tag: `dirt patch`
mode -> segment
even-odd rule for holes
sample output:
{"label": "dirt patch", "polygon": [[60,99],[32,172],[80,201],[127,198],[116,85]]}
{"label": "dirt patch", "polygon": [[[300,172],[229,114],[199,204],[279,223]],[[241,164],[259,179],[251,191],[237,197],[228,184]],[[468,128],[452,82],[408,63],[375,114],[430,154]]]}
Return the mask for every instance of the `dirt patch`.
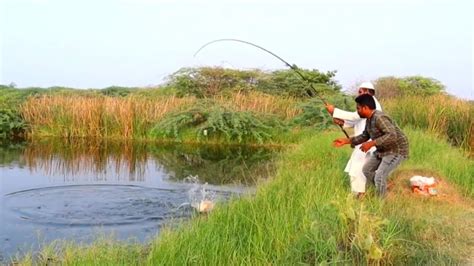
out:
{"label": "dirt patch", "polygon": [[[446,180],[447,179],[435,171],[427,169],[409,169],[405,170],[397,170],[392,174],[388,184],[389,196],[393,196],[398,195],[420,199],[430,199],[430,200],[465,206],[469,208],[474,208],[474,201],[461,195],[457,189]],[[411,187],[410,178],[416,175],[430,177],[434,177],[438,183],[437,182],[436,188],[439,193],[435,196],[424,195],[413,192]]]}

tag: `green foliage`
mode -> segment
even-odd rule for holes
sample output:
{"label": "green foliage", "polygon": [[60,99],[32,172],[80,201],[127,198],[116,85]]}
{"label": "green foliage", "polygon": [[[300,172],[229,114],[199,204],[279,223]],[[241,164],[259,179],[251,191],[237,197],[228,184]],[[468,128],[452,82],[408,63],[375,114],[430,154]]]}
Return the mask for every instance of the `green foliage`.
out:
{"label": "green foliage", "polygon": [[433,95],[444,91],[445,87],[442,83],[435,79],[419,76],[411,76],[400,79],[400,88],[405,94],[422,95],[422,96]]}
{"label": "green foliage", "polygon": [[347,236],[342,239],[342,244],[347,251],[354,253],[354,257],[358,258],[358,260],[365,260],[368,264],[378,262],[382,259],[384,253],[380,237],[382,234],[384,227],[388,224],[388,220],[383,219],[368,212],[363,204],[358,204],[352,195],[348,195],[345,200],[343,199],[339,199],[332,202],[338,210],[340,222],[342,226],[342,234]]}
{"label": "green foliage", "polygon": [[159,121],[151,131],[152,136],[157,137],[168,137],[178,139],[181,137],[181,133],[185,130],[198,125],[205,121],[205,116],[206,114],[204,108],[201,106],[198,105],[194,106],[190,106],[187,110],[168,114],[163,120]]}
{"label": "green foliage", "polygon": [[286,130],[286,126],[275,117],[270,115],[263,115],[257,116],[251,112],[237,112],[223,106],[218,105],[209,100],[200,102],[183,111],[170,114],[156,125],[152,131],[152,135],[156,137],[169,137],[179,139],[190,130],[195,134],[197,140],[203,140],[217,138],[222,138],[228,141],[236,141],[240,143],[246,141],[256,141],[260,143],[271,138],[271,132],[276,129],[281,130]]}
{"label": "green foliage", "polygon": [[122,87],[118,86],[112,86],[100,90],[100,93],[107,96],[116,97],[124,97],[130,94],[135,88]]}
{"label": "green foliage", "polygon": [[57,86],[46,88],[33,87],[27,88],[13,88],[6,86],[0,86],[0,108],[6,109],[19,110],[21,104],[25,102],[29,97],[37,97],[43,95],[97,95],[97,93],[92,90],[79,90],[65,87],[61,87]]}
{"label": "green foliage", "polygon": [[336,71],[330,71],[326,73],[322,73],[317,70],[308,70],[300,69],[301,74],[312,83],[316,91],[313,90],[308,82],[304,80],[294,71],[290,69],[270,72],[263,72],[259,70],[236,70],[230,69],[202,67],[204,68],[183,68],[170,76],[167,86],[176,88],[178,96],[195,96],[201,98],[214,96],[219,94],[228,90],[255,90],[274,95],[307,98],[313,93],[332,94],[340,92],[340,86],[333,79],[335,75]]}
{"label": "green foliage", "polygon": [[236,90],[243,90],[252,89],[255,85],[257,78],[263,73],[259,70],[247,71],[219,68],[203,67],[201,68],[182,68],[168,77],[168,86],[176,88],[178,96],[195,96],[199,98],[210,97],[216,95],[221,92],[229,89]]}
{"label": "green foliage", "polygon": [[[285,70],[279,70],[269,73],[258,80],[256,89],[269,94],[284,96],[289,96],[299,98],[306,98],[311,97],[311,95],[319,94],[328,95],[339,92],[341,88],[333,78],[335,75],[336,71],[329,71],[326,73],[322,73],[315,69],[311,70],[299,69],[298,71],[304,76],[306,80],[304,80],[294,71],[290,69]],[[312,84],[315,90],[312,89],[310,83]]]}
{"label": "green foliage", "polygon": [[396,77],[389,76],[387,77],[381,77],[375,81],[376,92],[376,96],[381,99],[387,99],[395,97],[408,96],[413,95],[424,96],[428,96],[437,94],[441,93],[445,91],[445,87],[442,83],[435,79],[427,77],[417,76],[412,76],[400,78]]}
{"label": "green foliage", "polygon": [[12,110],[8,109],[0,109],[0,139],[4,139],[16,137],[22,135],[26,131],[27,127],[26,123],[18,113]]}
{"label": "green foliage", "polygon": [[323,105],[319,103],[317,99],[312,99],[312,100],[302,103],[297,107],[302,108],[302,112],[293,118],[292,125],[303,126],[307,126],[314,127],[317,129],[326,129],[332,124],[332,120],[330,116]]}
{"label": "green foliage", "polygon": [[5,86],[0,86],[0,109],[5,109],[18,110],[20,105],[29,97],[32,96],[39,95],[45,92],[45,89],[35,88],[17,89]]}
{"label": "green foliage", "polygon": [[254,140],[262,144],[264,140],[272,139],[271,132],[272,128],[277,127],[284,128],[283,124],[279,123],[277,119],[268,117],[267,119],[258,117],[253,112],[236,112],[220,107],[210,110],[207,120],[199,127],[198,134],[200,138],[205,138],[215,136],[219,137],[224,136],[228,141],[236,140],[240,143],[249,140]]}
{"label": "green foliage", "polygon": [[[296,116],[294,118],[291,123],[294,126],[306,126],[313,127],[317,129],[322,130],[334,125],[332,119],[321,100],[316,98],[315,98],[302,102],[299,106],[302,110],[302,112]],[[354,110],[355,104],[354,99],[349,96],[341,96],[337,95],[332,97],[326,98],[328,102],[342,109],[347,110]]]}

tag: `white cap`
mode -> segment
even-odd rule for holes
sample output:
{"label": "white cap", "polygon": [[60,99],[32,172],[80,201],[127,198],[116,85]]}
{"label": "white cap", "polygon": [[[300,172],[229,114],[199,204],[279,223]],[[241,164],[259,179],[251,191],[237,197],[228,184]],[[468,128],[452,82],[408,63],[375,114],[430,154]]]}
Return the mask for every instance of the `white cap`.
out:
{"label": "white cap", "polygon": [[375,89],[372,83],[370,82],[364,82],[359,85],[359,89],[362,88],[375,90]]}

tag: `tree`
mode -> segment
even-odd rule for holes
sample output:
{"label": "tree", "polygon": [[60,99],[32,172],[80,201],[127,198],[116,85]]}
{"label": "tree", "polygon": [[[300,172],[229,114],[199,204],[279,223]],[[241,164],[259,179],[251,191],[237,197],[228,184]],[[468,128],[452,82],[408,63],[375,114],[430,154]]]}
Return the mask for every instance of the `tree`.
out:
{"label": "tree", "polygon": [[[201,98],[214,96],[223,92],[231,90],[247,91],[248,90],[257,90],[266,93],[275,95],[305,98],[309,97],[308,90],[312,90],[309,83],[304,80],[294,71],[289,69],[270,72],[264,72],[260,70],[239,70],[220,68],[201,67],[203,68],[183,68],[171,75],[167,85],[176,89],[179,96],[185,96],[192,95]],[[339,92],[341,88],[333,78],[336,72],[330,71],[323,73],[315,69],[311,70],[299,69],[303,76],[312,83],[318,93],[331,94]]]}
{"label": "tree", "polygon": [[375,82],[376,96],[381,99],[397,97],[401,96],[412,95],[416,95],[427,96],[445,92],[445,86],[439,81],[435,79],[427,77],[419,76],[410,76],[401,78],[390,76],[378,78]]}

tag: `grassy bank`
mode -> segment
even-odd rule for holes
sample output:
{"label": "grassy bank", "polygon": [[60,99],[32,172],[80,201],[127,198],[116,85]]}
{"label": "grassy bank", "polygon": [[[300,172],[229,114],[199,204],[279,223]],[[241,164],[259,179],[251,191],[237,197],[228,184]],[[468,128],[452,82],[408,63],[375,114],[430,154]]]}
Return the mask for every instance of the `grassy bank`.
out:
{"label": "grassy bank", "polygon": [[[349,150],[334,150],[329,144],[336,134],[326,134],[312,137],[304,141],[295,151],[289,152],[280,166],[276,179],[259,190],[255,198],[236,202],[206,218],[193,222],[181,231],[165,234],[153,244],[149,263],[178,264],[196,263],[201,264],[288,264],[329,262],[334,263],[398,263],[447,264],[463,262],[469,255],[472,242],[473,208],[472,202],[474,163],[443,142],[416,131],[409,130],[409,134],[412,145],[412,157],[393,177],[394,193],[384,202],[369,198],[361,203],[346,199],[348,184],[341,171],[347,158]],[[421,174],[430,173],[447,182],[439,198],[428,199],[416,197],[407,189],[409,174]],[[470,197],[462,198],[449,184],[458,188]],[[452,200],[458,201],[454,206]]]}
{"label": "grassy bank", "polygon": [[[342,170],[350,153],[350,148],[336,149],[331,146],[331,141],[341,133],[333,132],[304,136],[296,147],[283,153],[274,180],[260,184],[256,194],[218,206],[209,216],[200,216],[176,228],[164,230],[150,245],[142,246],[98,243],[87,248],[70,246],[62,251],[58,249],[40,258],[40,263],[54,262],[64,265],[186,265],[190,264],[205,265],[286,265],[328,263],[355,264],[431,264],[435,265],[458,264],[472,262],[474,216],[473,193],[474,162],[466,157],[461,150],[452,148],[449,144],[429,134],[414,130],[407,130],[411,145],[411,158],[400,167],[391,177],[391,187],[389,197],[382,201],[373,197],[373,191],[362,201],[356,201],[347,196],[349,189],[348,181]],[[413,174],[432,175],[441,180],[438,197],[426,198],[412,194],[408,187],[408,180]],[[27,259],[19,264],[29,265],[32,261]]]}

